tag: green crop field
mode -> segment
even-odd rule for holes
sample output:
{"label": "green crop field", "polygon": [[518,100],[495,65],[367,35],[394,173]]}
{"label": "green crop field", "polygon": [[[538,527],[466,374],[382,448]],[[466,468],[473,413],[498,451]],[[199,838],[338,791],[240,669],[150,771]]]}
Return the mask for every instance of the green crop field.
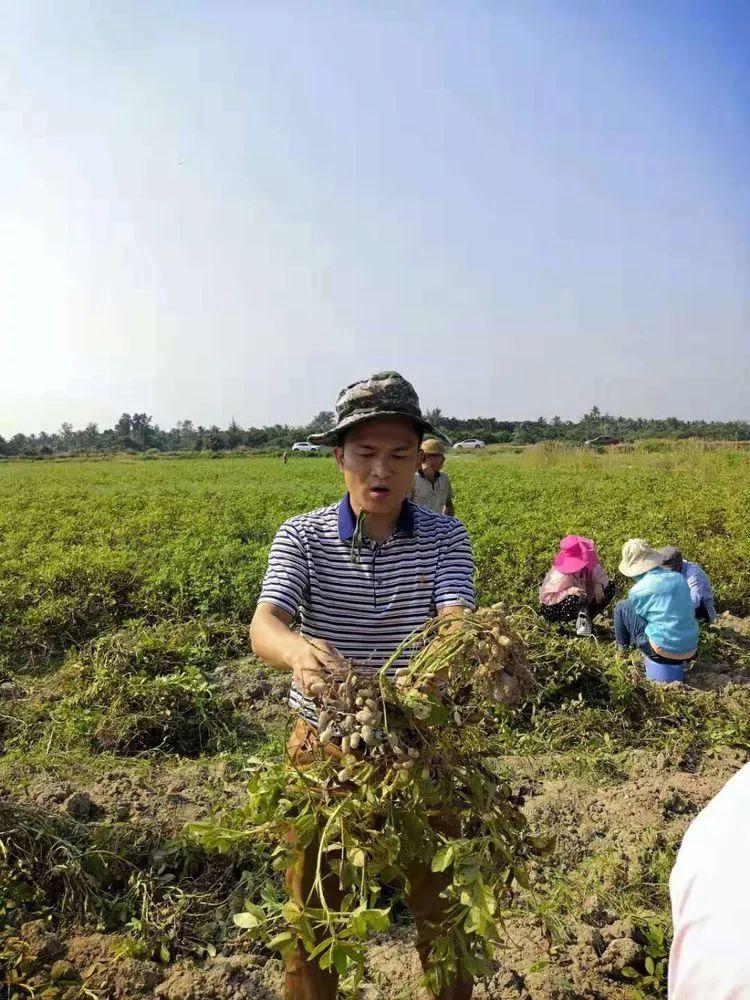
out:
{"label": "green crop field", "polygon": [[[283,678],[249,657],[247,632],[274,532],[286,517],[337,500],[343,488],[332,458],[223,457],[0,462],[0,965],[5,998],[192,997],[279,997],[278,961],[244,942],[231,916],[262,892],[278,892],[278,878],[261,849],[228,856],[210,856],[184,832],[184,824],[241,804],[249,759],[280,754],[286,721]],[[510,940],[484,996],[511,998],[665,996],[669,929],[666,878],[685,825],[750,752],[750,452],[739,447],[653,442],[605,454],[553,446],[448,458],[458,509],[473,539],[480,603],[507,602],[537,674],[540,689],[517,721],[499,725],[505,753],[498,764],[521,793],[530,823],[558,839],[554,853],[534,868],[531,886],[508,917]],[[663,689],[644,683],[637,662],[616,659],[606,621],[589,642],[541,624],[534,612],[537,587],[562,535],[573,532],[596,538],[604,566],[614,576],[622,543],[636,534],[659,546],[672,542],[707,568],[722,617],[703,637],[700,654],[683,687]],[[398,930],[373,951],[368,997],[417,996],[407,929]]]}

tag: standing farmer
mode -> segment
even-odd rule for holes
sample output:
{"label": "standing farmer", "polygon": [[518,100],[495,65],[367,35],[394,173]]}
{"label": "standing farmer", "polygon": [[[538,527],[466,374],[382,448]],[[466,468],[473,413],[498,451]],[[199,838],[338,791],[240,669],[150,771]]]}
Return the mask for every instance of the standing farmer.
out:
{"label": "standing farmer", "polygon": [[[473,563],[467,532],[461,522],[415,505],[408,498],[422,456],[420,446],[424,431],[436,432],[422,416],[415,389],[398,373],[384,372],[345,388],[339,395],[336,406],[337,425],[327,433],[310,436],[314,443],[331,444],[347,490],[339,503],[289,519],[279,530],[270,551],[267,573],[250,630],[253,651],[272,666],[292,673],[290,702],[298,718],[286,751],[289,759],[300,767],[319,750],[316,704],[309,695],[315,681],[330,680],[346,671],[346,661],[353,661],[362,673],[375,673],[408,636],[436,615],[455,616],[474,608]],[[417,929],[417,947],[423,967],[427,968],[432,939],[439,935],[444,915],[441,897],[445,877],[422,867],[409,873],[411,907]],[[322,970],[299,943],[286,963],[285,1000],[330,1000],[337,996],[338,974],[332,969]],[[319,842],[315,839],[298,854],[286,877],[290,897],[302,905],[321,905],[312,891]],[[441,1000],[467,1000],[472,994],[472,981],[457,981],[440,994]],[[324,879],[327,905],[337,907],[342,895],[335,879]],[[408,652],[393,663],[393,674],[408,662]],[[325,746],[325,753],[340,753],[333,740]],[[450,819],[436,817],[436,826],[449,826]],[[300,621],[299,633],[290,628],[297,615]]]}
{"label": "standing farmer", "polygon": [[422,442],[422,460],[415,476],[411,499],[418,505],[439,513],[454,515],[453,494],[452,484],[447,474],[441,471],[445,463],[445,447],[437,438],[430,438]]}

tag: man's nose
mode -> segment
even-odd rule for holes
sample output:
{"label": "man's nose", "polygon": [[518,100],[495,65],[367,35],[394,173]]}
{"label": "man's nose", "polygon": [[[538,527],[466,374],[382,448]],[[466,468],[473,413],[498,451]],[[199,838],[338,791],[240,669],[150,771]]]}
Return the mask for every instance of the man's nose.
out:
{"label": "man's nose", "polygon": [[391,468],[389,460],[387,456],[375,456],[371,465],[372,474],[380,478],[385,478],[390,475]]}

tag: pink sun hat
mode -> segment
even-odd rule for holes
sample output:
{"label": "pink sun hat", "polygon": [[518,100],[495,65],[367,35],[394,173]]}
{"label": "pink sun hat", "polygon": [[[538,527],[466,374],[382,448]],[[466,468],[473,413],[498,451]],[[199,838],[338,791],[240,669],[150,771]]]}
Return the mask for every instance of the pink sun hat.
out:
{"label": "pink sun hat", "polygon": [[563,538],[560,544],[560,549],[553,562],[553,567],[563,573],[573,574],[579,572],[585,568],[593,569],[597,562],[596,550],[594,541],[582,536],[570,535]]}

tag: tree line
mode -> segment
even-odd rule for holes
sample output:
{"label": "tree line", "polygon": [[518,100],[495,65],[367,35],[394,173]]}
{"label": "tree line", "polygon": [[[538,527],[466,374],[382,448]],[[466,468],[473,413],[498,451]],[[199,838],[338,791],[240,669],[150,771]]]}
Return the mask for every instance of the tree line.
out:
{"label": "tree line", "polygon": [[[243,428],[233,419],[227,427],[195,425],[191,420],[180,421],[170,430],[161,429],[147,413],[123,413],[113,427],[102,429],[94,422],[76,430],[70,423],[63,423],[58,431],[29,434],[18,433],[6,440],[0,435],[0,456],[51,456],[56,454],[160,451],[165,452],[219,452],[239,449],[262,450],[283,450],[310,434],[333,426],[334,413],[322,410],[305,426],[276,425]],[[672,417],[660,419],[634,418],[610,415],[595,406],[578,421],[539,417],[535,420],[503,421],[492,417],[458,418],[445,416],[439,408],[426,411],[427,418],[452,441],[478,437],[486,443],[530,444],[550,440],[578,443],[600,436],[629,441],[645,438],[697,438],[721,440],[750,440],[750,421],[685,421]]]}

